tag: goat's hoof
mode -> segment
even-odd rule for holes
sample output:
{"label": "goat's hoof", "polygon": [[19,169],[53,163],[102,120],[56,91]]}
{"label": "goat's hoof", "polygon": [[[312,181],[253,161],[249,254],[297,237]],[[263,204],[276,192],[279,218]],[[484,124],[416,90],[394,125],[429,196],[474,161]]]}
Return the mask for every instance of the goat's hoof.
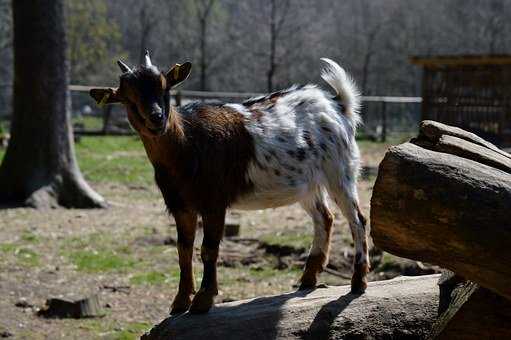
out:
{"label": "goat's hoof", "polygon": [[189,311],[190,313],[195,314],[207,313],[213,305],[214,303],[214,294],[203,291],[199,291],[194,297],[191,305]]}
{"label": "goat's hoof", "polygon": [[192,302],[191,297],[191,295],[183,294],[178,293],[174,299],[173,303],[172,304],[170,314],[173,315],[183,313],[187,311],[189,309]]}
{"label": "goat's hoof", "polygon": [[351,286],[351,293],[353,294],[360,295],[364,294],[367,287],[367,282],[364,278],[364,280],[352,281]]}
{"label": "goat's hoof", "polygon": [[316,287],[316,280],[302,280],[299,285],[298,290],[313,290],[318,287]]}

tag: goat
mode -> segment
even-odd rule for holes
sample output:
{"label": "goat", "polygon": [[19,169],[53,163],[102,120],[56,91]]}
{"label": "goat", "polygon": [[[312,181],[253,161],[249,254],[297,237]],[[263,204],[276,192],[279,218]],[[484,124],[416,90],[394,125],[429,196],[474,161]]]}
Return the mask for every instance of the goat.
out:
{"label": "goat", "polygon": [[[130,123],[140,136],[155,173],[155,180],[163,196],[167,209],[174,217],[177,225],[180,278],[178,292],[172,304],[171,315],[188,310],[193,313],[207,312],[214,303],[214,296],[218,294],[216,264],[227,208],[251,210],[285,206],[298,202],[313,220],[314,238],[301,280],[301,289],[314,288],[319,274],[328,262],[333,219],[327,203],[327,193],[339,207],[349,223],[356,250],[351,286],[354,293],[363,293],[367,285],[366,277],[369,267],[365,219],[360,210],[356,184],[359,168],[359,152],[355,139],[356,126],[360,123],[359,108],[359,94],[352,80],[338,64],[329,59],[322,58],[326,65],[320,76],[337,92],[335,97],[314,85],[296,86],[237,104],[206,103],[194,102],[178,108],[170,105],[170,89],[185,80],[191,72],[191,63],[176,64],[165,74],[154,67],[147,52],[145,62],[133,70],[121,61],[117,61],[122,71],[119,88],[92,89],[89,94],[100,104],[119,102],[125,105]],[[204,272],[200,290],[195,294],[192,266],[193,247],[198,214],[202,215],[204,235],[201,251]]]}

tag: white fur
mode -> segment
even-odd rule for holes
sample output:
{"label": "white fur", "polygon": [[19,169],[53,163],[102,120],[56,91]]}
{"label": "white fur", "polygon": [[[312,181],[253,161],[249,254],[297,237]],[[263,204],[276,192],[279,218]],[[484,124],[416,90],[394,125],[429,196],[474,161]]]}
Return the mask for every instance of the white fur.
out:
{"label": "white fur", "polygon": [[[254,140],[255,148],[255,159],[250,165],[246,176],[254,185],[253,192],[239,198],[231,207],[241,209],[261,209],[282,206],[300,202],[304,208],[313,217],[315,233],[311,254],[321,253],[328,254],[328,239],[318,206],[326,207],[325,191],[334,200],[348,220],[355,239],[356,252],[362,254],[360,261],[367,264],[367,253],[362,255],[366,234],[358,215],[358,197],[356,182],[359,170],[359,152],[355,139],[355,130],[360,121],[358,113],[360,104],[358,91],[351,79],[339,65],[329,59],[324,58],[327,65],[322,72],[323,79],[337,91],[337,98],[313,85],[308,85],[301,88],[293,87],[276,96],[272,103],[271,97],[259,98],[259,104],[246,105],[238,104],[227,104],[239,112],[246,118],[246,127]],[[310,136],[313,146],[309,145],[306,136]],[[254,107],[263,114],[254,115]],[[299,150],[303,150],[302,158],[297,157]]]}

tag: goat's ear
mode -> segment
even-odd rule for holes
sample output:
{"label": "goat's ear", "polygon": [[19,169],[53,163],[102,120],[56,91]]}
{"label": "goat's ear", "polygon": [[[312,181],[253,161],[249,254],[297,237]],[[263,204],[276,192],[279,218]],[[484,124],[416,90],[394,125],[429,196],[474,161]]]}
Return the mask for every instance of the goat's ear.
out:
{"label": "goat's ear", "polygon": [[176,64],[168,71],[166,75],[167,85],[167,89],[169,89],[177,85],[187,79],[191,71],[192,64],[190,62],[186,62],[182,64]]}
{"label": "goat's ear", "polygon": [[121,102],[120,96],[118,94],[117,90],[112,88],[94,88],[89,91],[90,96],[95,100],[97,104],[101,107],[107,104],[117,103]]}

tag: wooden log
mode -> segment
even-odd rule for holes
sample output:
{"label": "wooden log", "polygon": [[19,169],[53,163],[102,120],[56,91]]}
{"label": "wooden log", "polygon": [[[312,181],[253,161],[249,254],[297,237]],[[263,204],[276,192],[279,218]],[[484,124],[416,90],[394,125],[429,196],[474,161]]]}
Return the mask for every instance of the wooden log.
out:
{"label": "wooden log", "polygon": [[511,174],[511,159],[503,155],[502,152],[496,152],[493,150],[487,148],[450,135],[443,135],[435,141],[425,140],[418,139],[414,141],[415,144],[432,150],[450,154],[475,161],[501,170]]}
{"label": "wooden log", "polygon": [[447,308],[434,324],[433,329],[429,337],[431,339],[445,340],[456,339],[472,340],[489,339],[511,339],[511,302],[489,290],[481,287],[472,281],[467,281],[454,288],[451,294],[451,301]]}
{"label": "wooden log", "polygon": [[[449,154],[426,149],[410,143],[390,148],[380,166],[371,202],[371,233],[376,246],[396,255],[439,265],[455,272],[511,299],[511,222],[509,210],[511,206],[511,175],[505,172],[472,160]],[[504,156],[500,151],[495,153]]]}
{"label": "wooden log", "polygon": [[500,154],[504,157],[511,159],[511,155],[501,150],[493,144],[474,134],[459,128],[447,125],[434,121],[426,120],[420,123],[420,133],[419,137],[424,137],[433,141],[435,141],[445,135],[456,137],[465,140],[474,144],[482,146],[488,149]]}
{"label": "wooden log", "polygon": [[439,274],[419,277],[403,277],[392,280],[369,283],[366,293],[362,295],[350,294],[350,286],[332,287],[310,291],[299,291],[278,296],[264,297],[241,301],[220,304],[213,308],[208,314],[202,315],[183,314],[166,319],[141,338],[146,340],[167,339],[239,339],[250,340],[273,339],[389,339],[402,338],[417,339],[426,338],[437,315],[438,295],[437,281]]}

